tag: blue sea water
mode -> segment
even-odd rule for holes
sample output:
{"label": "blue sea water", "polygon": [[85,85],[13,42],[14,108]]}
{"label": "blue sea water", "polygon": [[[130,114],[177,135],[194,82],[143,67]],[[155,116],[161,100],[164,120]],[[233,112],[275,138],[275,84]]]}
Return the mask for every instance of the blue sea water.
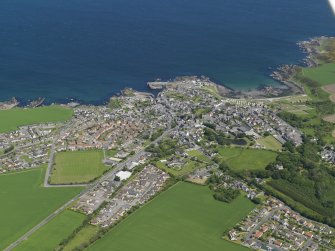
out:
{"label": "blue sea water", "polygon": [[168,79],[183,75],[205,75],[217,82],[225,84],[233,88],[254,88],[261,84],[274,84],[273,80],[267,76],[271,71],[280,65],[288,63],[299,63],[303,56],[296,46],[297,41],[320,35],[335,36],[335,18],[328,5],[328,0],[0,0],[0,101],[14,96],[27,100],[41,96],[46,97],[49,102],[61,101],[67,98],[75,98],[85,102],[98,103],[125,87],[132,87],[139,90],[147,90],[146,82],[157,78]]}

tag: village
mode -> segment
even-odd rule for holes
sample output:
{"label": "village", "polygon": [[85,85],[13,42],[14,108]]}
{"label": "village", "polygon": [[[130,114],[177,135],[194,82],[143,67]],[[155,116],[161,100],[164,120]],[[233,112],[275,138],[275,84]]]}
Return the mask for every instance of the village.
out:
{"label": "village", "polygon": [[266,202],[255,209],[241,222],[232,230],[228,234],[230,240],[238,242],[248,247],[258,250],[334,250],[335,248],[333,241],[334,235],[334,229],[328,226],[308,219],[302,216],[288,207],[282,202],[275,198],[269,197]]}
{"label": "village", "polygon": [[[219,166],[213,159],[218,155],[216,146],[255,149],[265,148],[258,140],[267,136],[271,136],[282,145],[289,141],[298,146],[303,143],[303,133],[283,120],[264,102],[249,102],[221,96],[215,84],[206,78],[182,78],[167,84],[160,84],[158,88],[163,88],[156,96],[127,89],[121,95],[112,97],[109,104],[105,106],[88,106],[80,105],[73,107],[74,113],[71,119],[64,123],[44,124],[21,127],[13,132],[0,134],[0,171],[4,172],[33,168],[42,164],[49,164],[52,169],[54,163],[49,163],[51,149],[54,149],[56,155],[61,152],[75,152],[96,149],[102,150],[104,154],[102,162],[111,168],[93,183],[91,183],[70,209],[94,216],[89,223],[106,228],[112,227],[137,207],[147,202],[162,190],[170,177],[180,176],[184,180],[203,185],[214,173],[222,178],[221,187],[242,191],[248,199],[253,200],[264,193],[258,188],[252,187],[241,179],[234,178],[220,171]],[[330,250],[335,248],[330,241],[333,231],[330,227],[306,219],[275,198],[267,197],[264,202],[228,234],[231,240],[257,250],[318,250],[320,246]],[[334,162],[334,149],[324,149],[322,153],[323,158]]]}

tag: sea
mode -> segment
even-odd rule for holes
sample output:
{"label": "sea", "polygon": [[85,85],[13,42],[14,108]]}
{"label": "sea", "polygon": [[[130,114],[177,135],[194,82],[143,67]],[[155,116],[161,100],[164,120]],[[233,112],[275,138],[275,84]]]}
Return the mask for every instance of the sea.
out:
{"label": "sea", "polygon": [[304,56],[297,46],[297,41],[303,40],[322,35],[335,36],[335,18],[327,0],[0,0],[0,101],[15,97],[24,102],[40,97],[45,97],[48,102],[67,102],[73,99],[84,103],[99,104],[105,102],[111,95],[118,94],[124,87],[130,87],[140,91],[148,91],[147,82],[158,78],[164,80],[186,75],[204,75],[216,82],[237,89],[249,90],[264,85],[279,85],[268,75],[282,64],[300,64]]}

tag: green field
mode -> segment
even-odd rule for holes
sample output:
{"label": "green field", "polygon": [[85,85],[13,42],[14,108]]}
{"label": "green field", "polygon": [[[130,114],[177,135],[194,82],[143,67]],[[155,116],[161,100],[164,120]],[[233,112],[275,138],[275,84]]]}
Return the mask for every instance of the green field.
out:
{"label": "green field", "polygon": [[201,186],[180,182],[137,211],[117,226],[107,233],[105,237],[97,241],[89,250],[98,251],[102,250],[121,251],[192,251],[214,251],[223,250],[244,251],[249,249],[242,246],[232,243],[221,238],[224,231],[233,227],[254,208],[254,204],[245,198],[241,196],[229,204],[215,200],[209,188],[205,186]]}
{"label": "green field", "polygon": [[334,63],[330,63],[328,64],[324,64],[316,67],[310,68],[303,68],[303,76],[304,76],[317,82],[322,85],[324,85],[335,84],[335,65]]}
{"label": "green field", "polygon": [[8,132],[16,129],[21,126],[33,124],[43,123],[50,122],[61,122],[70,119],[73,113],[73,110],[68,108],[57,105],[53,105],[51,106],[47,106],[35,108],[15,108],[7,110],[0,110],[0,133]]}
{"label": "green field", "polygon": [[179,169],[169,168],[166,164],[159,161],[156,162],[156,166],[161,169],[175,176],[182,176],[193,171],[194,170],[198,168],[200,168],[204,166],[204,164],[196,161],[189,160],[181,167],[183,168]]}
{"label": "green field", "polygon": [[0,176],[0,199],[1,203],[0,226],[0,250],[1,250],[24,234],[26,232],[33,227],[62,205],[81,191],[81,188],[77,187],[73,188],[43,188],[41,185],[44,179],[45,169],[40,168],[17,173],[5,174]]}
{"label": "green field", "polygon": [[237,148],[219,148],[218,150],[220,155],[221,155],[228,165],[233,171],[256,170],[260,170],[264,169],[267,165],[275,160],[277,156],[275,152],[264,150],[253,149],[241,148],[235,147]]}
{"label": "green field", "polygon": [[81,229],[71,241],[64,247],[62,251],[71,251],[78,247],[84,243],[88,242],[90,238],[91,238],[99,231],[99,227],[91,225],[86,225],[85,227]]}
{"label": "green field", "polygon": [[29,251],[33,250],[44,251],[48,251],[52,250],[57,247],[59,243],[73,232],[76,228],[80,226],[86,217],[82,214],[78,213],[68,210],[66,210],[52,220],[47,224],[41,228],[37,231],[20,245],[13,250],[18,251]]}
{"label": "green field", "polygon": [[198,150],[191,150],[186,153],[190,156],[195,157],[200,161],[206,162],[210,162],[210,159],[208,157]]}
{"label": "green field", "polygon": [[271,150],[278,151],[282,150],[282,145],[277,139],[270,135],[271,136],[268,136],[258,139],[257,142],[258,143],[265,147],[267,149]]}
{"label": "green field", "polygon": [[55,164],[52,172],[51,179],[51,184],[58,184],[81,183],[86,183],[103,174],[103,172],[107,170],[107,166],[102,163],[103,158],[103,154],[102,150],[89,150],[85,151],[61,152],[55,154]]}

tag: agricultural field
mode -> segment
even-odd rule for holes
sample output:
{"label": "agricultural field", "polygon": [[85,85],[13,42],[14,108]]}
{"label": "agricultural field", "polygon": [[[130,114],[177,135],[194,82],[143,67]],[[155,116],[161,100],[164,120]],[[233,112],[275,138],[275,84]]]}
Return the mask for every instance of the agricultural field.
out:
{"label": "agricultural field", "polygon": [[55,164],[53,170],[52,169],[51,182],[53,184],[60,184],[81,183],[85,183],[89,182],[103,174],[103,172],[107,170],[107,166],[102,163],[103,159],[103,154],[102,150],[89,150],[87,151],[61,152],[55,154]]}
{"label": "agricultural field", "polygon": [[76,228],[80,226],[86,217],[82,214],[78,213],[68,210],[66,210],[57,216],[44,226],[37,231],[35,233],[16,248],[15,247],[15,251],[29,251],[33,250],[46,251],[52,250],[57,247],[59,243],[73,232]]}
{"label": "agricultural field", "polygon": [[68,108],[57,105],[48,106],[35,108],[15,108],[7,110],[0,110],[0,133],[9,132],[17,129],[18,127],[26,125],[43,123],[52,122],[62,122],[70,119],[73,114],[73,110]]}
{"label": "agricultural field", "polygon": [[272,151],[265,150],[251,149],[235,147],[227,148],[220,147],[218,150],[219,153],[223,158],[227,164],[233,171],[256,170],[263,170],[267,165],[275,160],[278,154]]}
{"label": "agricultural field", "polygon": [[302,71],[303,76],[313,80],[317,82],[321,85],[327,85],[334,84],[335,82],[335,64],[333,63],[329,63],[327,64],[323,64],[319,66],[311,68],[303,68],[303,73]]}
{"label": "agricultural field", "polygon": [[62,250],[65,251],[71,251],[85,243],[91,238],[99,231],[99,227],[91,225],[87,225],[79,231],[73,239],[69,241]]}
{"label": "agricultural field", "polygon": [[271,136],[268,136],[261,138],[257,140],[257,143],[263,146],[267,149],[277,151],[281,151],[282,149],[282,145],[277,139],[270,135]]}
{"label": "agricultural field", "polygon": [[188,183],[180,182],[161,194],[152,201],[138,210],[110,231],[101,239],[91,246],[88,250],[92,251],[105,250],[122,251],[126,250],[137,251],[167,251],[176,250],[209,251],[226,250],[243,251],[250,250],[244,247],[222,239],[223,232],[233,227],[253,209],[255,205],[244,197],[239,197],[229,204],[215,200],[209,188],[205,186],[201,186]]}
{"label": "agricultural field", "polygon": [[0,199],[1,203],[0,226],[0,251],[13,242],[49,215],[54,211],[81,191],[82,188],[77,187],[71,188],[43,188],[42,185],[44,178],[45,168],[39,168],[26,171],[0,175]]}

